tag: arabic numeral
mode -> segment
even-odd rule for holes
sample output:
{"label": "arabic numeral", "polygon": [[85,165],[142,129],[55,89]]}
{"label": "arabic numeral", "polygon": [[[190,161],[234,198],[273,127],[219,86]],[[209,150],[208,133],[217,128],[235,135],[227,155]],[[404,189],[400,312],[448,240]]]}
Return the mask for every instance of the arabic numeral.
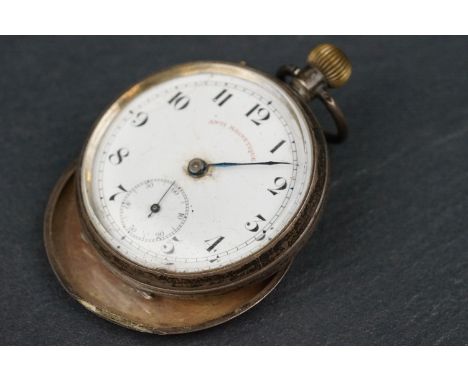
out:
{"label": "arabic numeral", "polygon": [[245,228],[249,231],[252,232],[256,232],[259,230],[260,226],[259,224],[266,221],[264,217],[260,214],[258,214],[257,216],[256,214],[256,219],[249,221],[245,224]]}
{"label": "arabic numeral", "polygon": [[261,108],[259,104],[257,104],[245,114],[252,122],[258,126],[259,125],[270,118],[270,114],[268,110],[262,107]]}
{"label": "arabic numeral", "polygon": [[[210,252],[223,240],[224,240],[224,238],[223,236],[219,236],[214,238],[206,240],[205,241],[205,242],[208,246],[207,251]],[[216,253],[216,250],[215,251]]]}
{"label": "arabic numeral", "polygon": [[131,111],[129,113],[134,116],[133,117],[131,120],[131,124],[135,127],[140,127],[147,123],[149,117],[147,113],[142,111],[137,113]]}
{"label": "arabic numeral", "polygon": [[117,196],[124,193],[128,192],[121,184],[120,186],[119,184],[118,189],[121,190],[112,195],[109,199],[110,201],[114,201]]}
{"label": "arabic numeral", "polygon": [[129,150],[126,148],[120,148],[114,153],[109,155],[108,159],[111,164],[113,165],[117,165],[121,164],[124,158],[129,156]]}
{"label": "arabic numeral", "polygon": [[270,151],[273,155],[286,141],[285,140],[281,140],[280,142],[273,147]]}
{"label": "arabic numeral", "polygon": [[189,105],[190,101],[189,97],[183,94],[179,91],[167,102],[172,105],[177,110],[182,110],[186,108]]}
{"label": "arabic numeral", "polygon": [[273,188],[268,188],[268,190],[272,195],[276,195],[280,192],[279,191],[285,190],[287,187],[287,182],[285,178],[281,177],[276,177],[273,182],[275,187]]}
{"label": "arabic numeral", "polygon": [[223,106],[232,96],[232,94],[231,93],[227,93],[227,91],[228,90],[224,89],[214,98],[213,97],[213,102],[216,102],[219,107]]}

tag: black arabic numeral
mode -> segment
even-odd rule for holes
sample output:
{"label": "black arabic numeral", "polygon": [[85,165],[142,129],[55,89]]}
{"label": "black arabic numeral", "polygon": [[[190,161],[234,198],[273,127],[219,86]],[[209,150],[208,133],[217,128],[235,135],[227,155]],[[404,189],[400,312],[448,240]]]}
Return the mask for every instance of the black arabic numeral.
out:
{"label": "black arabic numeral", "polygon": [[167,102],[172,105],[177,110],[182,110],[186,108],[189,105],[190,101],[189,97],[188,97],[184,95],[179,91]]}
{"label": "black arabic numeral", "polygon": [[270,115],[269,111],[258,104],[256,104],[253,108],[248,111],[245,115],[250,118],[251,121],[258,126],[259,125],[263,122],[269,119]]}
{"label": "black arabic numeral", "polygon": [[257,214],[256,217],[257,219],[250,221],[245,224],[245,228],[250,231],[253,232],[257,232],[259,229],[260,228],[259,223],[264,222],[265,220],[265,219],[261,214]]}
{"label": "black arabic numeral", "polygon": [[281,177],[276,177],[274,180],[274,185],[277,187],[273,188],[268,188],[268,191],[273,195],[277,195],[278,193],[278,191],[285,190],[287,187],[287,182],[285,178]]}
{"label": "black arabic numeral", "polygon": [[227,91],[228,90],[224,89],[214,98],[213,97],[213,102],[216,102],[219,107],[223,106],[233,95],[231,93],[227,93]]}
{"label": "black arabic numeral", "polygon": [[126,148],[121,148],[117,150],[116,153],[111,154],[108,158],[110,163],[113,165],[117,165],[121,164],[124,158],[129,156],[129,150]]}
{"label": "black arabic numeral", "polygon": [[117,196],[123,193],[128,192],[121,184],[120,186],[119,184],[118,189],[121,190],[112,195],[109,199],[110,201],[114,201]]}
{"label": "black arabic numeral", "polygon": [[[205,243],[209,245],[207,249],[205,249],[209,252],[211,252],[224,238],[223,236],[219,236],[211,239],[205,240]],[[216,250],[215,251],[216,253]]]}
{"label": "black arabic numeral", "polygon": [[281,140],[280,142],[273,147],[270,151],[272,154],[276,152],[276,150],[277,150],[286,142],[285,140]]}
{"label": "black arabic numeral", "polygon": [[148,120],[148,115],[146,112],[142,112],[142,111],[135,114],[133,111],[128,112],[133,115],[134,115],[131,121],[131,124],[135,127],[140,127],[144,125]]}

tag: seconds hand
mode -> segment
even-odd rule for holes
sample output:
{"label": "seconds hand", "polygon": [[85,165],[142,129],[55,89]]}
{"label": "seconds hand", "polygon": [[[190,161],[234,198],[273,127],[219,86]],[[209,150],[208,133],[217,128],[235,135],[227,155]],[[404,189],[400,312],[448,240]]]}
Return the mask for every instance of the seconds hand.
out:
{"label": "seconds hand", "polygon": [[161,197],[157,203],[151,205],[150,209],[151,211],[147,218],[149,218],[151,217],[153,213],[157,213],[161,209],[160,204],[163,199],[175,183],[175,180],[174,180],[167,189]]}

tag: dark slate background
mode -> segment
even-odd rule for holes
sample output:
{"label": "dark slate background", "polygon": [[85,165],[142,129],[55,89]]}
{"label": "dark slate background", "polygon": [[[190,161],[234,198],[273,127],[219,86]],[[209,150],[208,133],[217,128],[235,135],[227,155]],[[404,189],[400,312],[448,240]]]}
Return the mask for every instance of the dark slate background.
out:
{"label": "dark slate background", "polygon": [[[245,37],[175,38],[81,38],[0,38],[0,160],[1,166],[0,191],[0,344],[38,344],[249,345],[326,345],[435,345],[468,344],[468,38]],[[246,60],[249,65],[271,73],[282,63],[302,64],[309,49],[323,41],[335,43],[347,53],[354,66],[352,79],[347,86],[334,93],[346,114],[350,125],[350,138],[345,144],[331,147],[332,180],[329,199],[322,219],[314,235],[278,288],[259,306],[227,324],[197,333],[162,337],[134,332],[109,323],[90,313],[69,297],[56,280],[48,263],[42,241],[42,219],[48,195],[61,173],[78,154],[88,130],[101,111],[125,89],[154,71],[180,62],[208,59],[235,61]]]}

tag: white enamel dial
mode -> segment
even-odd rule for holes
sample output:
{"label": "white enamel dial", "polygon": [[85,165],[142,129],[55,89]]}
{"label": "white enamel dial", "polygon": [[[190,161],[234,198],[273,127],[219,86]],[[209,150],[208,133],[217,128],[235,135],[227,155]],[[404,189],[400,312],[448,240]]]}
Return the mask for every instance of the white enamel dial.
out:
{"label": "white enamel dial", "polygon": [[[263,76],[225,75],[214,70],[170,79],[137,92],[112,118],[104,116],[85,150],[81,176],[84,206],[95,229],[104,240],[125,258],[144,267],[174,272],[202,272],[233,264],[255,254],[278,236],[297,213],[306,195],[312,175],[312,143],[306,120],[297,105],[283,89]],[[190,174],[189,165],[195,170],[206,164],[206,170]]]}

